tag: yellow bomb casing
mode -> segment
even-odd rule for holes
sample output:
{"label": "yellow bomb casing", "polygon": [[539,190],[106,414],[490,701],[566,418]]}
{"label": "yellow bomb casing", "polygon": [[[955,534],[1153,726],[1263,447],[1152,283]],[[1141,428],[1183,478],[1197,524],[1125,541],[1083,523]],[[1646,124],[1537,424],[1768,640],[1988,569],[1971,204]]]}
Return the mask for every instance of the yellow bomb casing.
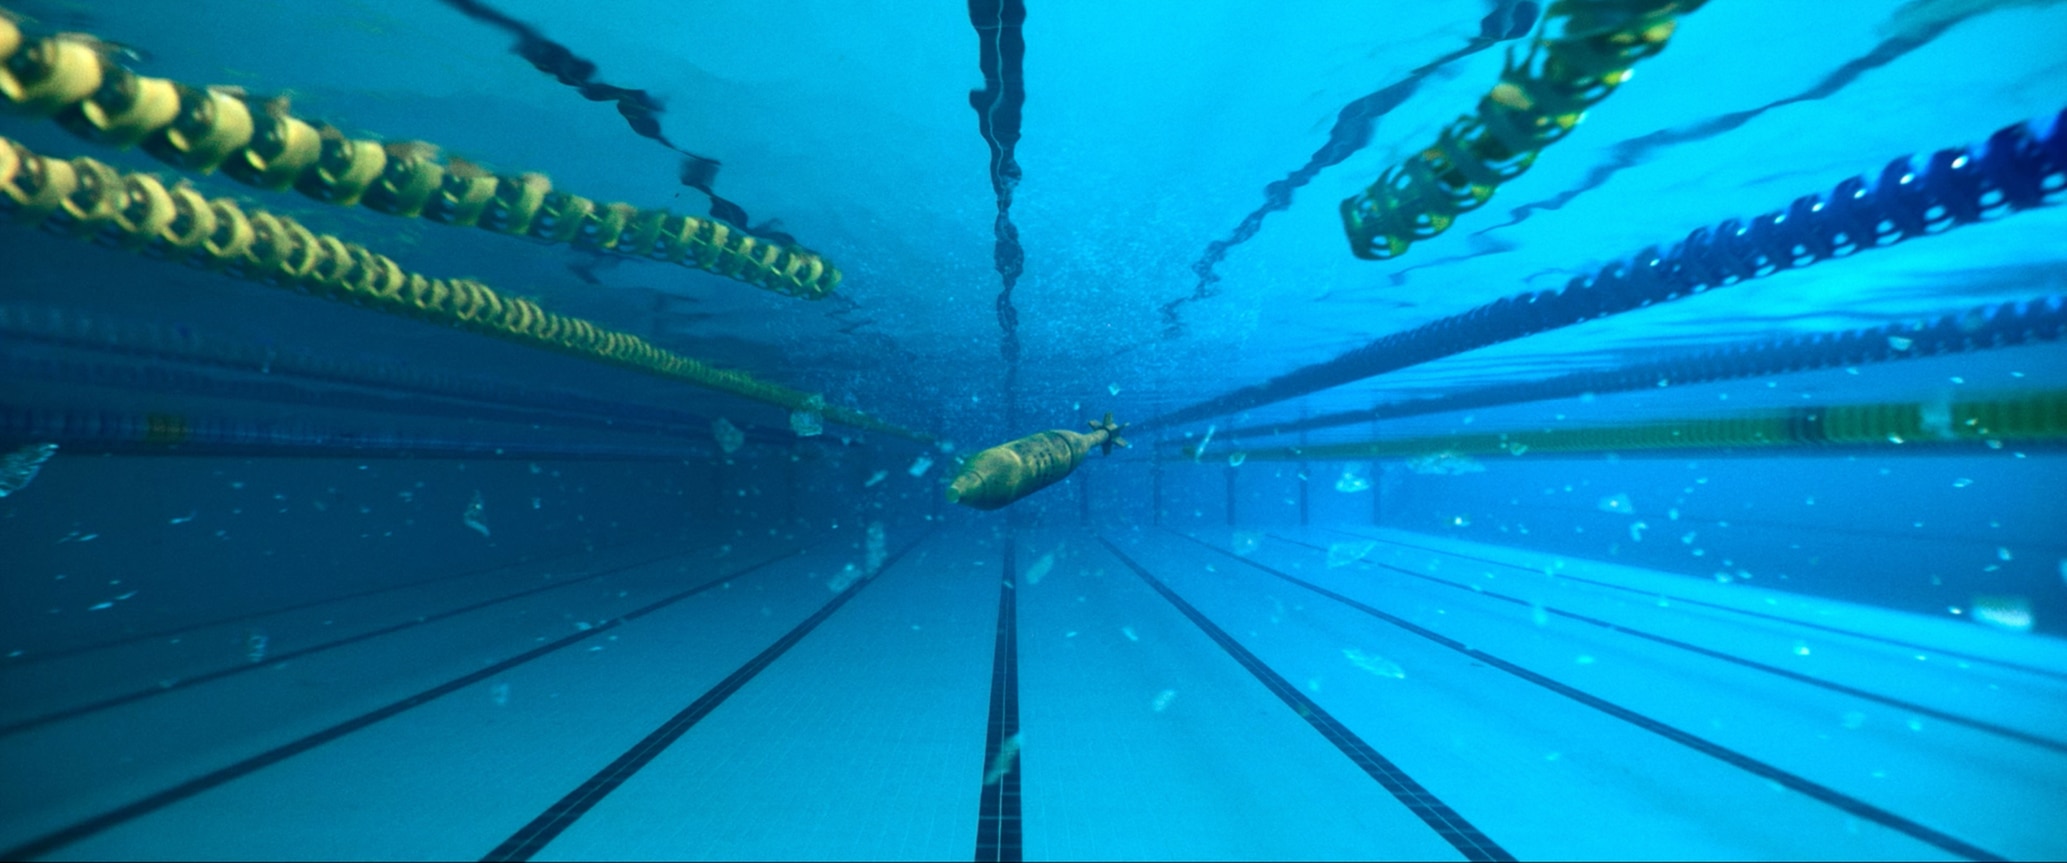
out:
{"label": "yellow bomb casing", "polygon": [[1127,446],[1126,442],[1116,434],[1124,427],[1113,423],[1108,413],[1103,421],[1091,421],[1093,431],[1087,434],[1061,429],[1050,429],[981,451],[966,461],[946,491],[947,501],[983,510],[995,510],[1028,496],[1068,476],[1094,447]]}

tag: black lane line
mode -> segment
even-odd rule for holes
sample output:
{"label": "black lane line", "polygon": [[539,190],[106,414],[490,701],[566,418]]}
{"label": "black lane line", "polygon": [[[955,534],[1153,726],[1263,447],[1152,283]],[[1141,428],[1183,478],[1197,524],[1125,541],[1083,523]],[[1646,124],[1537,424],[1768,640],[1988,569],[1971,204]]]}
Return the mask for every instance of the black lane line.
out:
{"label": "black lane line", "polygon": [[886,559],[876,573],[864,576],[755,657],[751,659],[591,777],[482,857],[483,861],[527,861],[668,748],[695,725],[892,567],[907,553],[931,536],[932,530]]}
{"label": "black lane line", "polygon": [[294,650],[267,656],[263,661],[232,666],[136,690],[0,726],[0,737],[10,736],[164,694],[223,679],[452,618],[510,601],[545,592],[574,586],[610,575],[707,550],[708,546],[694,550],[669,553],[601,570],[565,581],[555,582],[428,615],[416,617],[383,627]]}
{"label": "black lane line", "polygon": [[1336,601],[1478,661],[1597,710],[1861,818],[1867,819],[1953,854],[1979,861],[2007,861],[2004,857],[1897,814],[1588,693],[1358,601],[1270,567],[1201,543],[1209,550]]}
{"label": "black lane line", "polygon": [[[1827,690],[1872,701],[1951,723],[1994,734],[2057,752],[2067,753],[2067,743],[1978,719],[1971,718],[1748,659],[1602,619],[1537,604],[1515,597],[1427,575],[1387,564],[1373,562],[1377,567],[1467,593],[1525,607],[1540,608],[1547,613],[1781,677]],[[1276,539],[1320,552],[1324,549],[1281,536],[1269,535]],[[1186,536],[1193,541],[1210,549],[1211,544]]]}
{"label": "black lane line", "polygon": [[1103,536],[1098,538],[1118,559],[1181,612],[1247,670],[1460,853],[1471,861],[1512,861],[1517,859],[1490,839],[1273,670]]}
{"label": "black lane line", "polygon": [[[993,675],[983,764],[978,827],[974,858],[979,863],[995,861],[1019,861],[1023,859],[1020,777],[1017,740],[1019,733],[1016,630],[1016,537],[1009,534],[1005,541],[995,643]],[[1001,770],[994,779],[991,773]]]}
{"label": "black lane line", "polygon": [[[374,588],[201,622],[181,624],[177,627],[129,636],[109,641],[44,652],[29,653],[0,664],[0,672],[39,663],[155,639],[179,636],[192,631],[241,622],[394,591],[452,581],[535,564],[546,564],[577,556],[596,553],[593,549],[582,548],[541,558],[509,562],[421,580]],[[653,537],[644,538],[608,546],[602,550],[612,550],[650,541]]]}
{"label": "black lane line", "polygon": [[2010,661],[1936,647],[1770,614],[1653,591],[1560,573],[1550,573],[1518,564],[1324,527],[1323,530],[1363,539],[1515,569],[1534,574],[1583,583],[1653,598],[1664,598],[1673,601],[1832,633],[1975,662],[1979,662],[2060,680],[2067,680],[2067,673],[2022,664]]}
{"label": "black lane line", "polygon": [[606,632],[724,583],[803,554],[823,543],[794,553],[781,555],[711,580],[583,630],[275,748],[8,849],[0,850],[0,860],[29,860],[205,792],[500,674]]}

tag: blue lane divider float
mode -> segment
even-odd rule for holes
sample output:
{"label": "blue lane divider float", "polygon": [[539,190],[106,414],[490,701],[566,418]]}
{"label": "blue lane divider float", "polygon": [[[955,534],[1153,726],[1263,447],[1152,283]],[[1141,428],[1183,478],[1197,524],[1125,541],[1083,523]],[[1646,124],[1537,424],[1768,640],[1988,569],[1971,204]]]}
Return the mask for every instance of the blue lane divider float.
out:
{"label": "blue lane divider float", "polygon": [[1655,245],[1571,281],[1563,289],[1520,294],[1376,340],[1337,357],[1146,420],[1143,427],[1170,426],[1246,410],[1467,351],[1760,278],[2053,203],[2067,195],[2067,110],[2062,110],[2043,131],[2036,122],[2018,123],[1996,132],[1979,148],[1964,145],[1938,151],[1920,159],[1907,154],[1890,161],[1870,184],[1863,175],[1842,181],[1829,193],[1802,196],[1783,209],[1745,220],[1733,218],[1695,231],[1666,251]]}

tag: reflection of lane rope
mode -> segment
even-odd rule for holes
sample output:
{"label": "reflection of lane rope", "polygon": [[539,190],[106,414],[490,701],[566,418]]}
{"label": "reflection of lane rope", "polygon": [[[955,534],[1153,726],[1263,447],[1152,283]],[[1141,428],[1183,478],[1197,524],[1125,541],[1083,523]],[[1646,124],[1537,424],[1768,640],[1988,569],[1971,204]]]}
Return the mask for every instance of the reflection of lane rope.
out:
{"label": "reflection of lane rope", "polygon": [[980,66],[986,83],[983,89],[970,92],[970,103],[979,116],[979,129],[991,150],[990,175],[996,198],[994,262],[1003,284],[996,301],[997,318],[1002,332],[1001,353],[1006,363],[1005,397],[1008,426],[1016,426],[1017,395],[1021,346],[1017,331],[1018,315],[1012,296],[1024,264],[1024,254],[1009,212],[1021,171],[1013,154],[1021,130],[1021,110],[1024,100],[1023,63],[1024,41],[1021,29],[1027,13],[1022,0],[968,0],[970,19],[980,37]]}
{"label": "reflection of lane rope", "polygon": [[1583,119],[1588,109],[1609,97],[1632,73],[1634,64],[1660,53],[1676,30],[1677,18],[1698,10],[1707,0],[1590,0],[1553,5],[1543,31],[1524,57],[1510,56],[1497,84],[1479,102],[1474,111],[1446,125],[1432,144],[1385,171],[1366,191],[1341,202],[1340,211],[1353,255],[1370,261],[1398,258],[1413,244],[1446,232],[1460,215],[1482,208],[1501,186],[1528,171],[1542,150],[1566,137]]}
{"label": "reflection of lane rope", "polygon": [[712,187],[720,161],[682,149],[663,133],[658,116],[666,110],[662,102],[645,90],[622,87],[595,80],[598,69],[596,62],[572,53],[572,49],[544,37],[536,29],[477,0],[442,0],[445,4],[469,18],[496,27],[517,40],[511,50],[536,68],[576,91],[589,101],[615,103],[616,109],[636,134],[657,142],[685,157],[680,176],[682,184],[707,194],[712,201],[710,215],[733,224],[750,233],[789,244],[796,242],[790,235],[769,229],[767,225],[750,227],[748,214],[737,204],[717,194]]}
{"label": "reflection of lane rope", "polygon": [[[1661,151],[1676,146],[1708,140],[1735,130],[1771,110],[1830,97],[1856,82],[1868,72],[1884,67],[1931,43],[1966,20],[2003,7],[1994,5],[1950,7],[1956,11],[1942,18],[1906,21],[1903,16],[1913,10],[1945,5],[1928,0],[1914,0],[1895,15],[1896,33],[1876,45],[1871,51],[1840,66],[1808,89],[1754,108],[1724,114],[1687,126],[1663,130],[1618,142],[1605,162],[1593,167],[1579,185],[1545,199],[1524,204],[1512,210],[1508,221],[1477,231],[1480,236],[1520,224],[1538,212],[1559,210],[1581,195],[1601,187],[1621,171],[1648,163]],[[2050,5],[2060,0],[2023,0],[2022,5]]]}
{"label": "reflection of lane rope", "polygon": [[1179,334],[1178,310],[1183,304],[1218,296],[1216,267],[1233,247],[1253,239],[1268,214],[1289,209],[1295,190],[1309,184],[1323,169],[1336,165],[1368,146],[1378,121],[1413,95],[1427,78],[1451,63],[1477,53],[1500,42],[1526,36],[1536,22],[1539,7],[1531,0],[1497,0],[1496,5],[1480,22],[1481,33],[1469,43],[1409,72],[1405,78],[1345,105],[1338,114],[1328,140],[1304,165],[1264,188],[1265,202],[1245,217],[1227,238],[1211,242],[1191,269],[1200,278],[1192,294],[1166,303],[1161,308],[1168,337]]}

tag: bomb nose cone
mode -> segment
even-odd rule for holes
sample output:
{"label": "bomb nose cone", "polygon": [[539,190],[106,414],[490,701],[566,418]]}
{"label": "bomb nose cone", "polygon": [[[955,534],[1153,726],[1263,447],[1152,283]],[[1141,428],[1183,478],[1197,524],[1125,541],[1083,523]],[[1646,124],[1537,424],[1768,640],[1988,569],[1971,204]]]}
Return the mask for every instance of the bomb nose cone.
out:
{"label": "bomb nose cone", "polygon": [[958,503],[966,496],[972,492],[977,491],[981,484],[981,479],[974,474],[963,474],[956,477],[945,492],[947,503]]}

